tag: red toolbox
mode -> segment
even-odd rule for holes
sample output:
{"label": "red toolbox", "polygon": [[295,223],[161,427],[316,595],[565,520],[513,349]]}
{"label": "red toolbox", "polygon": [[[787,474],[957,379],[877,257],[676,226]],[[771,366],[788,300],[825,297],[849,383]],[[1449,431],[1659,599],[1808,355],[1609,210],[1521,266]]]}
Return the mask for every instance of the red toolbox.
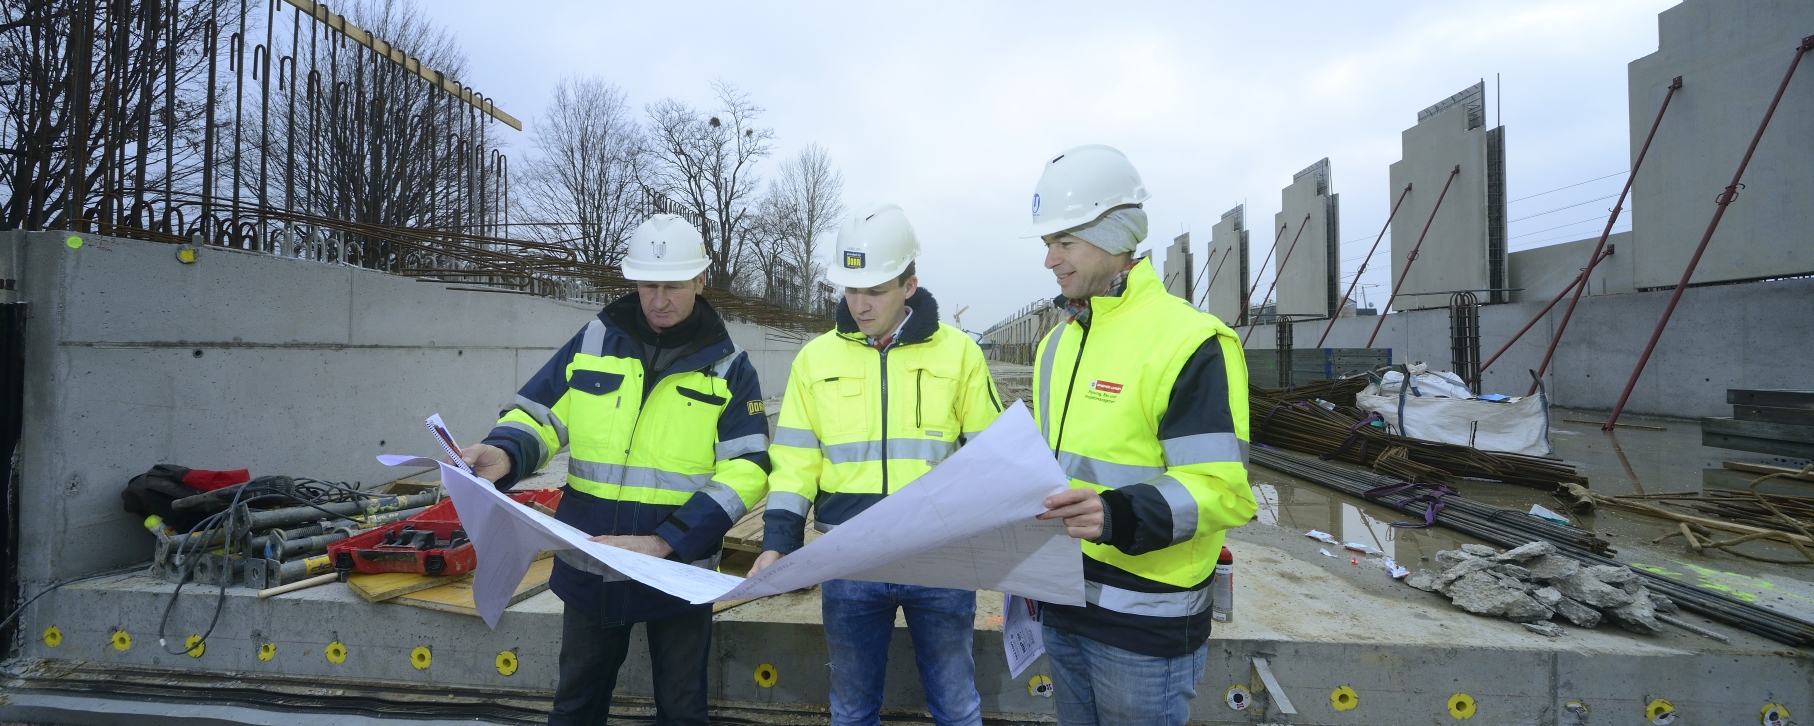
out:
{"label": "red toolbox", "polygon": [[[404,572],[435,576],[457,576],[471,573],[476,566],[476,556],[459,520],[451,500],[445,500],[404,521],[374,529],[328,545],[328,553],[342,577],[350,573],[370,574],[396,572]],[[512,493],[510,498],[524,505],[539,505],[551,511],[557,508],[562,492],[558,488]]]}

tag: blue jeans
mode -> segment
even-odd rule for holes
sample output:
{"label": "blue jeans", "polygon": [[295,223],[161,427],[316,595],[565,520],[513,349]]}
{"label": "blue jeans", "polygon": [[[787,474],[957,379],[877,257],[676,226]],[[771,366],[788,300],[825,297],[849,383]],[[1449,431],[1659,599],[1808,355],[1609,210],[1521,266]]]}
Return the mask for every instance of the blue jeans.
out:
{"label": "blue jeans", "polygon": [[884,693],[886,669],[897,609],[904,609],[929,712],[937,726],[981,726],[980,696],[975,685],[975,668],[972,650],[976,597],[973,591],[832,579],[823,585],[822,600],[824,628],[831,660],[831,723],[835,726],[877,726]]}
{"label": "blue jeans", "polygon": [[1041,630],[1054,681],[1058,721],[1061,726],[1118,726],[1124,724],[1164,726],[1184,726],[1190,719],[1190,701],[1196,696],[1195,687],[1203,675],[1207,654],[1207,642],[1193,654],[1170,658],[1142,655],[1047,626]]}
{"label": "blue jeans", "polygon": [[[563,635],[559,659],[559,679],[548,723],[552,726],[605,726],[619,671],[626,658],[634,624],[604,625],[572,606],[563,613]],[[708,726],[707,681],[712,626],[711,609],[705,606],[673,617],[648,621],[644,624],[651,660],[656,711],[655,725],[664,726]]]}

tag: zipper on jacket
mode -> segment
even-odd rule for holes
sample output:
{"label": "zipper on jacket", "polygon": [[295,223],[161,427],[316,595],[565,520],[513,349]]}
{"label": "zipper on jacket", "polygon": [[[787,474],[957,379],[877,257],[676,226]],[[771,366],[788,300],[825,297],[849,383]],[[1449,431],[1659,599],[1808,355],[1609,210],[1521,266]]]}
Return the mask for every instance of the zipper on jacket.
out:
{"label": "zipper on jacket", "polygon": [[888,472],[889,468],[887,427],[888,415],[888,397],[887,348],[879,349],[881,388],[881,455],[882,477],[882,495],[889,494]]}
{"label": "zipper on jacket", "polygon": [[1089,330],[1088,326],[1081,326],[1082,330],[1082,337],[1079,342],[1079,347],[1067,387],[1059,424],[1057,439],[1054,445],[1054,452],[1056,458],[1062,450],[1062,440],[1068,420],[1068,408],[1071,398],[1087,339]]}
{"label": "zipper on jacket", "polygon": [[923,377],[924,369],[916,370],[916,428],[923,428],[922,412],[923,404]]}

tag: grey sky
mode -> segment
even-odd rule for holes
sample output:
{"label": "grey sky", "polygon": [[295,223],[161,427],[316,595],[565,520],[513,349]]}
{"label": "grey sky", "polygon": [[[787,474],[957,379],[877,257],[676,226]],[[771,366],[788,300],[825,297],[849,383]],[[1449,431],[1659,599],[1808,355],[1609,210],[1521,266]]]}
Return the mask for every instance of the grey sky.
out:
{"label": "grey sky", "polygon": [[[814,141],[825,145],[846,178],[848,204],[887,200],[905,208],[925,247],[919,274],[947,314],[969,304],[963,325],[979,331],[1028,302],[1056,292],[1036,240],[1021,240],[1033,184],[1046,157],[1078,143],[1105,143],[1122,149],[1144,175],[1153,230],[1146,247],[1164,247],[1180,230],[1193,230],[1200,258],[1220,213],[1247,201],[1255,267],[1272,241],[1268,224],[1293,173],[1327,155],[1341,197],[1344,275],[1352,273],[1388,213],[1387,165],[1400,158],[1399,135],[1419,110],[1481,79],[1502,74],[1510,199],[1617,173],[1628,167],[1625,63],[1656,50],[1656,17],[1672,0],[1350,3],[679,3],[435,0],[422,7],[457,34],[470,59],[469,84],[533,127],[552,86],[563,75],[597,75],[623,87],[637,107],[666,96],[708,106],[712,78],[731,80],[767,109],[781,158]],[[1529,215],[1617,193],[1621,175],[1511,204],[1513,251],[1597,235],[1610,199],[1525,219]],[[1377,305],[1388,289],[1384,246],[1363,280]],[[527,134],[511,139],[516,155],[528,153]],[[1255,269],[1262,291],[1272,272]]]}

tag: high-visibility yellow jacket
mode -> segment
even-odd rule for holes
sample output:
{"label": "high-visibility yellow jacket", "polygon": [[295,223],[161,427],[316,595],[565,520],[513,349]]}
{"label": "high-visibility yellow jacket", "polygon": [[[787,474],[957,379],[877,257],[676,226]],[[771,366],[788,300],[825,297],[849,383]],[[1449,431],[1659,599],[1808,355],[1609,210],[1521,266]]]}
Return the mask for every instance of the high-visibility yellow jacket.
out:
{"label": "high-visibility yellow jacket", "polygon": [[[746,354],[732,342],[720,317],[703,298],[697,298],[695,317],[658,336],[643,323],[639,298],[634,292],[609,305],[566,344],[524,387],[485,441],[507,451],[514,469],[497,483],[502,490],[542,467],[562,448],[570,449],[567,485],[555,517],[591,535],[652,535],[662,537],[676,552],[669,558],[715,569],[725,532],[766,494],[768,427],[757,375]],[[550,586],[569,608],[579,608],[605,624],[663,619],[697,607],[578,557],[558,553]]]}
{"label": "high-visibility yellow jacket", "polygon": [[1052,329],[1039,346],[1034,373],[1034,417],[1075,487],[1088,486],[1102,493],[1106,531],[1102,542],[1084,542],[1086,607],[1043,605],[1040,616],[1044,624],[1132,651],[1164,658],[1195,652],[1210,632],[1209,585],[1226,530],[1248,522],[1256,510],[1245,467],[1248,432],[1247,375],[1238,336],[1220,321],[1165,291],[1150,262],[1142,259],[1128,273],[1125,291],[1119,296],[1091,298],[1087,325],[1070,319]]}
{"label": "high-visibility yellow jacket", "polygon": [[924,287],[908,300],[910,315],[892,343],[883,350],[870,345],[841,301],[837,313],[837,330],[821,335],[802,348],[792,366],[770,454],[774,466],[765,518],[764,549],[787,553],[801,547],[809,508],[816,508],[815,527],[823,532],[851,518],[890,493],[912,483],[993,422],[1002,409],[980,348],[965,332],[938,322],[937,305]]}

